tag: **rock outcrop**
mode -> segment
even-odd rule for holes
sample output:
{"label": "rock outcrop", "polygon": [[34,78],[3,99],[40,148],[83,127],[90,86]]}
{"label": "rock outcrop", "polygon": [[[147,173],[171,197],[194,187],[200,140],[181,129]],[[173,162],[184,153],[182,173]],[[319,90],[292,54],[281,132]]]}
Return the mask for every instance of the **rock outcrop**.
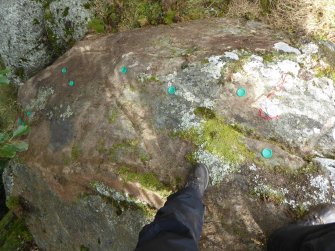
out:
{"label": "rock outcrop", "polygon": [[[8,196],[19,196],[24,206],[28,226],[38,245],[44,250],[79,250],[81,246],[94,250],[131,250],[136,244],[138,232],[144,224],[152,219],[153,209],[162,206],[168,193],[183,185],[194,161],[205,163],[210,169],[211,185],[205,198],[207,209],[203,234],[200,245],[202,250],[263,250],[266,235],[314,205],[320,203],[334,203],[334,177],[319,167],[323,163],[330,163],[335,156],[335,88],[327,67],[329,63],[322,53],[321,45],[310,43],[296,47],[288,46],[289,40],[260,23],[226,19],[214,19],[174,25],[140,29],[107,36],[87,39],[80,42],[53,64],[29,80],[20,90],[19,99],[27,115],[24,120],[32,126],[28,139],[31,148],[20,157],[23,164],[13,162],[3,175]],[[261,153],[265,149],[272,149],[272,158],[264,158]],[[320,158],[329,158],[326,162]]]}
{"label": "rock outcrop", "polygon": [[13,75],[13,79],[18,85],[24,79],[32,76],[70,48],[75,42],[83,37],[87,30],[87,25],[92,15],[85,7],[86,0],[58,0],[54,1],[44,0],[19,0],[17,1],[5,0],[0,2],[0,18],[1,22],[0,29],[0,62],[12,70]]}

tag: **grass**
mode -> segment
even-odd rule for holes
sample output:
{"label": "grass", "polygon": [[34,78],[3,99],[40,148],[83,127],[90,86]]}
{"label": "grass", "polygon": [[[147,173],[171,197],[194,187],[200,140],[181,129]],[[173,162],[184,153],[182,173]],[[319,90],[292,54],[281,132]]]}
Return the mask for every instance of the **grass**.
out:
{"label": "grass", "polygon": [[33,239],[27,228],[24,223],[23,219],[17,218],[11,209],[2,219],[0,222],[0,250],[29,250],[28,247],[32,245]]}
{"label": "grass", "polygon": [[1,132],[7,131],[6,132],[10,131],[14,129],[19,108],[16,99],[17,101],[17,88],[12,85],[1,85],[0,88],[0,128]]}
{"label": "grass", "polygon": [[20,207],[20,202],[18,197],[16,197],[10,196],[12,197],[8,197],[6,200],[6,205],[9,210],[13,210]]}
{"label": "grass", "polygon": [[88,28],[92,30],[93,30],[98,33],[102,33],[105,32],[105,25],[103,21],[101,19],[97,18],[93,18],[88,24]]}
{"label": "grass", "polygon": [[181,0],[169,3],[168,1],[163,2],[158,0],[93,0],[91,4],[85,6],[85,8],[91,9],[95,15],[95,17],[103,22],[107,28],[107,31],[114,32],[135,28],[147,25],[170,24],[174,22],[184,21],[210,17],[216,17],[223,16],[227,9],[229,0]]}
{"label": "grass", "polygon": [[335,18],[335,9],[333,0],[322,0],[318,1],[310,0],[262,0],[258,1],[240,0],[235,0],[230,2],[227,16],[232,17],[245,17],[246,19],[251,18],[256,20],[260,20],[271,25],[274,28],[295,34],[293,33],[303,34],[318,38],[328,39],[335,42],[334,32],[335,28],[334,20]]}
{"label": "grass", "polygon": [[172,10],[168,10],[166,13],[165,17],[164,18],[164,23],[169,25],[173,23],[176,15],[176,11]]}
{"label": "grass", "polygon": [[109,32],[115,32],[139,27],[147,25],[167,24],[169,25],[175,22],[179,22],[214,17],[221,17],[225,16],[237,18],[244,18],[247,20],[259,20],[269,24],[275,28],[288,32],[302,34],[306,34],[319,39],[328,39],[335,42],[334,29],[335,31],[335,9],[333,0],[322,0],[318,1],[312,0],[260,0],[256,1],[244,0],[182,0],[170,1],[148,0],[92,0],[91,4],[86,4],[85,7],[91,9],[95,15],[97,19],[102,21]]}

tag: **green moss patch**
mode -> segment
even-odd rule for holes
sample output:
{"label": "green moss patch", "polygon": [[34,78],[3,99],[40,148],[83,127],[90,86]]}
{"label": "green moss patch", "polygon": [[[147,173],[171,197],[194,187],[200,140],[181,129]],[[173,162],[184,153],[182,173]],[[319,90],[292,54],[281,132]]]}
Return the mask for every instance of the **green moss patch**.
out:
{"label": "green moss patch", "polygon": [[115,123],[119,115],[119,114],[116,108],[111,108],[113,109],[110,109],[108,116],[108,120],[110,124],[111,124]]}
{"label": "green moss patch", "polygon": [[230,162],[236,164],[242,161],[242,157],[252,158],[253,156],[252,154],[241,141],[242,135],[231,127],[225,124],[221,121],[217,119],[210,119],[204,124],[203,129],[203,133],[201,136],[201,140],[206,144],[205,149],[211,152],[228,160]]}
{"label": "green moss patch", "polygon": [[155,174],[147,172],[145,173],[136,172],[126,167],[120,167],[118,171],[118,173],[121,177],[123,180],[131,182],[137,182],[143,187],[150,190],[157,192],[163,196],[167,196],[171,193],[170,189],[165,186],[165,185],[161,183]]}
{"label": "green moss patch", "polygon": [[104,20],[102,20],[98,18],[93,18],[88,24],[88,28],[92,30],[93,30],[98,33],[102,33],[105,32],[105,25],[103,21]]}
{"label": "green moss patch", "polygon": [[76,160],[80,157],[81,153],[81,150],[79,146],[77,145],[73,145],[71,149],[71,158],[72,160]]}
{"label": "green moss patch", "polygon": [[316,71],[317,72],[316,75],[318,77],[326,77],[332,79],[334,82],[335,85],[335,67],[329,66],[328,67],[322,68],[317,68]]}
{"label": "green moss patch", "polygon": [[12,210],[16,209],[20,207],[20,204],[19,197],[15,197],[11,196],[7,198],[6,201],[6,205],[8,209]]}
{"label": "green moss patch", "polygon": [[[187,131],[182,133],[182,136],[194,142],[196,145],[201,146],[206,150],[220,157],[226,161],[233,164],[238,164],[242,163],[246,159],[255,159],[254,153],[248,150],[242,140],[243,139],[243,135],[232,127],[224,123],[223,119],[213,118],[203,122],[200,128],[193,128]],[[206,112],[207,116],[213,117],[212,113]]]}
{"label": "green moss patch", "polygon": [[215,113],[210,109],[205,107],[197,107],[194,112],[195,115],[199,117],[201,117],[205,119],[215,119],[216,117]]}
{"label": "green moss patch", "polygon": [[105,153],[109,155],[109,160],[115,162],[119,162],[123,160],[121,159],[128,158],[136,159],[140,160],[143,164],[146,164],[150,159],[150,157],[146,152],[140,145],[140,143],[136,140],[123,140],[119,142],[115,143],[109,148],[105,147],[105,143],[103,140],[99,140],[97,147],[97,149],[101,154]]}
{"label": "green moss patch", "polygon": [[165,25],[166,24],[168,24],[169,25],[173,23],[176,15],[176,11],[172,10],[168,10],[164,18]]}

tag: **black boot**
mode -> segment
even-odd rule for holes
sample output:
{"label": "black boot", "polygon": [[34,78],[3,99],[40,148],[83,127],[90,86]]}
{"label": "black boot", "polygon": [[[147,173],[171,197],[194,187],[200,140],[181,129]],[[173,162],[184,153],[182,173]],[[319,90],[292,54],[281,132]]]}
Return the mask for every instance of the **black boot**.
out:
{"label": "black boot", "polygon": [[298,222],[299,225],[309,226],[314,225],[319,225],[323,224],[334,223],[335,221],[335,206],[333,205],[321,205],[316,208],[310,211],[302,221]]}
{"label": "black boot", "polygon": [[197,165],[194,169],[193,173],[190,176],[186,185],[186,187],[191,187],[195,189],[200,193],[201,197],[202,197],[208,185],[209,181],[209,175],[208,170],[206,166],[202,164],[197,164]]}

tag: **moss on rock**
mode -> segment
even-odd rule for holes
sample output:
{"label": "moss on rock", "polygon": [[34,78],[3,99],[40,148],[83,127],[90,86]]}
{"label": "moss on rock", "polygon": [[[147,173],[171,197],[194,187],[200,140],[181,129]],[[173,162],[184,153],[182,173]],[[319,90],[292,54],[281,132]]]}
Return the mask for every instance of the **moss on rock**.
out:
{"label": "moss on rock", "polygon": [[251,152],[242,141],[243,135],[231,126],[224,123],[223,119],[217,118],[213,118],[213,114],[207,110],[202,110],[206,116],[211,118],[203,122],[200,128],[192,128],[185,132],[182,132],[182,136],[189,139],[193,142],[198,146],[203,146],[203,149],[220,157],[224,160],[232,164],[241,164],[244,160],[249,159],[253,160],[255,158],[254,153]]}
{"label": "moss on rock", "polygon": [[120,167],[118,171],[118,173],[124,181],[137,182],[143,187],[150,190],[157,192],[161,195],[165,197],[169,195],[171,193],[170,189],[160,182],[156,175],[153,173],[148,172],[142,173],[136,172],[127,167]]}

